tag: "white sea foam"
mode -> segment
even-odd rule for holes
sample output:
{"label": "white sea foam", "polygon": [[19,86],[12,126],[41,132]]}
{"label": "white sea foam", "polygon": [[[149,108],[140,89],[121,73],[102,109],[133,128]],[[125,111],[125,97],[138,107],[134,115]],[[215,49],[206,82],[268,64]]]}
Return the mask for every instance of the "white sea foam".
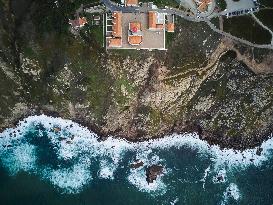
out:
{"label": "white sea foam", "polygon": [[203,182],[203,186],[202,184],[203,189],[205,189],[205,185],[206,179],[210,170],[210,166],[209,166],[205,169],[204,176],[200,181]]}
{"label": "white sea foam", "polygon": [[[36,170],[35,173],[44,173],[43,177],[49,179],[53,184],[62,188],[70,192],[74,192],[80,189],[92,180],[89,167],[93,160],[98,160],[100,165],[98,172],[98,176],[102,178],[113,179],[116,170],[125,153],[132,151],[136,154],[136,158],[144,162],[143,168],[129,170],[128,181],[140,190],[150,192],[156,192],[161,194],[166,192],[167,186],[163,181],[163,177],[159,177],[154,183],[149,184],[146,182],[145,167],[152,164],[161,164],[165,166],[165,161],[156,154],[155,150],[169,150],[173,148],[188,148],[196,151],[201,156],[210,156],[212,163],[210,170],[219,170],[223,169],[230,170],[240,168],[246,168],[250,165],[258,166],[271,157],[273,145],[273,139],[269,139],[262,144],[262,151],[260,157],[256,153],[257,149],[249,149],[242,152],[238,152],[231,149],[221,149],[217,146],[210,146],[206,142],[199,139],[197,134],[193,133],[177,134],[173,134],[160,139],[156,139],[143,142],[134,143],[130,143],[125,140],[117,139],[110,137],[104,141],[98,141],[98,135],[72,121],[40,115],[28,117],[15,128],[6,130],[0,134],[0,154],[2,163],[11,173],[15,174],[20,170],[29,171],[37,169],[36,162],[35,146],[24,141],[24,136],[30,129],[34,125],[42,125],[47,132],[47,136],[57,152],[58,160],[73,161],[74,165],[69,168],[53,170],[55,169]],[[170,173],[170,169],[165,167],[165,175]],[[37,137],[43,137],[42,132],[39,132]],[[7,145],[13,145],[8,148]],[[130,161],[128,164],[134,162]]]}
{"label": "white sea foam", "polygon": [[112,179],[113,181],[114,177],[114,173],[117,168],[117,166],[116,166],[112,163],[106,160],[101,160],[100,163],[100,169],[98,175],[101,178],[108,179]]}
{"label": "white sea foam", "polygon": [[[164,164],[164,160],[159,157],[158,155],[154,154],[150,148],[146,149],[146,146],[142,146],[137,149],[136,158],[139,161],[143,162],[143,166],[139,168],[130,170],[128,178],[128,181],[135,186],[141,191],[149,192],[150,193],[154,196],[160,195],[164,194],[167,190],[167,186],[163,181],[163,180],[162,176],[158,176],[157,180],[153,181],[153,183],[147,183],[146,178],[146,168],[154,164],[162,165]],[[167,175],[169,170],[165,168],[163,170],[163,175]],[[135,161],[131,161],[132,164]]]}
{"label": "white sea foam", "polygon": [[3,151],[1,155],[1,160],[4,167],[6,168],[10,175],[15,175],[20,171],[26,171],[31,172],[35,171],[36,167],[36,160],[35,147],[32,145],[27,144],[23,144],[21,145],[17,145],[17,146],[6,149],[4,153]]}
{"label": "white sea foam", "polygon": [[228,200],[232,198],[233,200],[238,201],[241,197],[240,191],[237,185],[233,183],[231,183],[226,189],[224,193],[223,194],[223,199],[221,203],[221,205],[225,205],[228,201]]}
{"label": "white sea foam", "polygon": [[[140,146],[140,147],[136,149],[136,159],[138,159],[138,160],[143,162],[145,166],[149,166],[155,164],[163,163],[164,160],[162,159],[151,150],[153,149],[148,148],[147,150],[145,146]],[[133,162],[134,161],[130,162],[133,163]]]}
{"label": "white sea foam", "polygon": [[141,191],[147,192],[153,195],[154,196],[161,195],[165,194],[167,190],[167,186],[166,185],[163,181],[162,176],[158,176],[156,180],[151,183],[148,184],[146,180],[146,171],[144,167],[140,169],[132,169],[128,177],[128,181]]}
{"label": "white sea foam", "polygon": [[218,183],[225,183],[227,179],[226,170],[223,169],[219,170],[219,171],[216,176],[214,176],[212,180],[213,182],[213,183],[217,184]]}
{"label": "white sea foam", "polygon": [[179,198],[177,197],[172,201],[171,200],[170,205],[175,205],[179,202]]}
{"label": "white sea foam", "polygon": [[90,164],[85,162],[85,163],[76,164],[71,168],[66,168],[58,169],[54,170],[50,169],[45,172],[43,172],[45,178],[49,179],[52,183],[53,184],[58,187],[65,191],[67,193],[76,193],[80,192],[85,185],[89,184],[92,178],[88,164]]}

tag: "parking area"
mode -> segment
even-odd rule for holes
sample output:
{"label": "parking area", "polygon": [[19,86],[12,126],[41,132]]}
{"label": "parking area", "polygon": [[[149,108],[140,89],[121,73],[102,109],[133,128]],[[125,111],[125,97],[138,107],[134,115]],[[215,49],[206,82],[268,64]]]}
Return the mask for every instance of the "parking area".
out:
{"label": "parking area", "polygon": [[242,0],[235,2],[237,1],[229,0],[225,0],[227,4],[226,10],[221,13],[222,15],[226,15],[227,17],[243,15],[250,13],[252,13],[258,10],[258,4],[256,0]]}

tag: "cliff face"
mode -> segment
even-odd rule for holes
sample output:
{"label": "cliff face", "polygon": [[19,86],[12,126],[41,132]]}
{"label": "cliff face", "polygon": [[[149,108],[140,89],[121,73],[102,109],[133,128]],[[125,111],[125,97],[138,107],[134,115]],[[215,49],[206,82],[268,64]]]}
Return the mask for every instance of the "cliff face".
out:
{"label": "cliff face", "polygon": [[[56,7],[50,0],[42,2],[22,0],[20,1],[2,1],[0,5],[1,12],[0,37],[0,70],[1,74],[0,85],[0,117],[1,127],[10,127],[13,120],[31,114],[44,113],[73,119],[93,128],[103,134],[109,134],[125,137],[131,140],[141,140],[153,137],[162,136],[167,133],[185,131],[198,131],[204,139],[222,146],[240,149],[257,145],[270,134],[273,121],[272,115],[273,91],[272,62],[273,52],[269,50],[252,49],[242,46],[223,38],[209,29],[204,23],[193,23],[178,18],[174,39],[168,43],[169,51],[105,51],[100,45],[95,35],[86,28],[76,37],[70,33],[67,23],[70,14],[78,5],[72,1],[68,2],[58,1],[62,6]],[[19,5],[28,5],[23,7]]]}

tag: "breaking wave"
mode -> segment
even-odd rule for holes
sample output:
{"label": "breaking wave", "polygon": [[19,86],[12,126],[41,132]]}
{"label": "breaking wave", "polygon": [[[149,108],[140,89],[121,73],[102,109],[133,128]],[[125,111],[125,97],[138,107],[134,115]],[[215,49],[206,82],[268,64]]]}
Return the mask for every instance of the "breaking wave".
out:
{"label": "breaking wave", "polygon": [[[50,181],[54,186],[62,192],[69,193],[77,193],[83,190],[87,186],[92,186],[93,179],[109,180],[113,181],[117,178],[124,180],[140,191],[149,193],[154,196],[160,195],[164,195],[167,191],[172,190],[171,184],[171,180],[166,180],[178,173],[182,173],[182,169],[179,160],[177,160],[178,165],[170,162],[170,158],[174,159],[179,155],[172,154],[182,149],[191,151],[178,154],[186,160],[191,157],[189,153],[207,161],[201,169],[200,175],[199,179],[195,179],[194,183],[201,183],[202,189],[206,189],[206,183],[218,184],[219,183],[226,184],[226,190],[224,190],[222,200],[223,204],[231,197],[235,200],[240,200],[240,195],[238,186],[228,179],[228,174],[237,170],[242,170],[246,169],[250,166],[260,166],[272,157],[273,140],[269,139],[261,145],[262,151],[260,155],[256,155],[257,149],[249,149],[241,152],[230,149],[221,149],[217,146],[210,146],[206,142],[199,139],[197,134],[193,133],[177,134],[170,135],[160,139],[156,139],[143,142],[131,143],[125,140],[110,137],[103,141],[98,140],[97,134],[78,124],[68,120],[41,115],[39,116],[32,116],[25,119],[15,128],[6,129],[0,136],[0,158],[1,164],[7,171],[11,175],[15,175],[19,172],[22,171],[39,176],[44,180]],[[163,166],[163,174],[158,177],[153,183],[148,184],[146,181],[146,167],[155,164]],[[129,166],[137,160],[143,162],[143,166],[134,169]],[[176,180],[182,183],[192,179],[178,178]],[[122,176],[116,174],[120,170],[125,170]],[[168,159],[164,156],[169,155]]]}

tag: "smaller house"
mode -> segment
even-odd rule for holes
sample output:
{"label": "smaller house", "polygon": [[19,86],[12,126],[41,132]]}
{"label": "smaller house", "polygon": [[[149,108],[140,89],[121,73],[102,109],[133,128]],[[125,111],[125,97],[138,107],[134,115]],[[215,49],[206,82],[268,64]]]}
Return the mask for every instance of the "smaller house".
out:
{"label": "smaller house", "polygon": [[125,0],[125,6],[138,6],[139,3],[138,0]]}
{"label": "smaller house", "polygon": [[212,0],[195,0],[196,3],[198,7],[197,9],[201,12],[206,12],[207,11],[209,6],[212,2]]}
{"label": "smaller house", "polygon": [[76,28],[80,28],[83,27],[86,23],[87,25],[87,19],[84,17],[80,18],[82,17],[78,17],[77,19],[71,20],[69,18],[69,23],[72,27],[78,29]]}
{"label": "smaller house", "polygon": [[167,23],[166,26],[167,24],[166,28],[166,31],[169,32],[174,32],[174,23],[170,22],[172,23]]}
{"label": "smaller house", "polygon": [[164,29],[165,19],[165,14],[156,12],[157,11],[149,11],[148,14],[148,22],[149,30],[162,30]]}
{"label": "smaller house", "polygon": [[166,15],[166,22],[167,20],[166,27],[166,31],[169,32],[174,32],[175,28],[174,19],[174,15]]}

